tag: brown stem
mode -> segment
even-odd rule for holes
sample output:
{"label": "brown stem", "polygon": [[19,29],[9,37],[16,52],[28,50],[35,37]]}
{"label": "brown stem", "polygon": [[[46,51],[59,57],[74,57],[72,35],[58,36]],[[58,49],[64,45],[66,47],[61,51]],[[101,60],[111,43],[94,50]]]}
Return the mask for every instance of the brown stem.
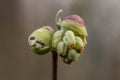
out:
{"label": "brown stem", "polygon": [[53,66],[53,73],[52,71],[53,75],[52,80],[58,80],[57,75],[58,62],[58,56],[56,52],[54,51],[52,51],[52,57],[53,63],[52,68]]}

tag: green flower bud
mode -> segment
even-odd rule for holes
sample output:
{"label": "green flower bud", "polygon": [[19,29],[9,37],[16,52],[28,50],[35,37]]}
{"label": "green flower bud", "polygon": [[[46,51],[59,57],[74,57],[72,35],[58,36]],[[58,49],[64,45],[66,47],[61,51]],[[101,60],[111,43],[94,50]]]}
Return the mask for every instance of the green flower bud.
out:
{"label": "green flower bud", "polygon": [[71,49],[70,51],[69,49],[69,53],[67,58],[69,59],[67,60],[75,61],[79,58],[80,54],[74,49]]}
{"label": "green flower bud", "polygon": [[65,58],[67,54],[67,47],[62,40],[58,45],[57,48],[57,52],[61,57]]}
{"label": "green flower bud", "polygon": [[81,53],[84,48],[84,44],[81,38],[77,36],[75,38],[76,42],[75,46],[74,46],[76,50],[80,53]]}
{"label": "green flower bud", "polygon": [[71,49],[71,51],[70,49],[67,56],[68,57],[64,59],[64,62],[68,64],[70,64],[75,61],[78,60],[79,56],[80,58],[80,55],[75,49]]}
{"label": "green flower bud", "polygon": [[63,52],[64,54],[64,49],[65,45],[64,44],[62,40],[61,43],[60,41],[57,47],[57,52],[60,56]]}
{"label": "green flower bud", "polygon": [[56,31],[53,35],[52,40],[52,46],[53,50],[57,51],[57,47],[60,41],[62,41],[63,35],[64,35],[64,31],[62,30],[58,30],[60,31]]}
{"label": "green flower bud", "polygon": [[75,40],[75,36],[73,32],[70,30],[69,30],[65,32],[65,36],[63,37],[63,41],[68,48],[68,49],[72,49],[76,42]]}
{"label": "green flower bud", "polygon": [[41,55],[46,53],[49,52],[49,51],[51,47],[52,38],[51,38],[53,34],[53,29],[48,26],[45,26],[41,28],[36,30],[29,36],[28,41],[29,45],[33,51],[37,54]]}

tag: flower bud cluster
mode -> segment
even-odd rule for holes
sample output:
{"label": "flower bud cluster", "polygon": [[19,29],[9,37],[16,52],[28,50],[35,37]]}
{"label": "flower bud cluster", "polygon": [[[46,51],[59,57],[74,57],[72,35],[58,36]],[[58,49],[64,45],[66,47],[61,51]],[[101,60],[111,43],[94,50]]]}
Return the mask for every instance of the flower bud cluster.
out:
{"label": "flower bud cluster", "polygon": [[78,16],[77,15],[73,15],[65,17],[66,18],[62,21],[60,18],[60,13],[59,11],[56,17],[57,17],[56,20],[57,18],[56,23],[57,25],[59,30],[55,32],[52,38],[52,46],[53,50],[57,52],[62,58],[65,63],[70,64],[75,61],[78,60],[78,59],[80,55],[84,49],[84,48],[87,43],[86,39],[87,33],[86,28],[84,24],[84,20]]}
{"label": "flower bud cluster", "polygon": [[71,30],[58,30],[60,31],[56,31],[53,36],[52,39],[52,44],[53,50],[57,52],[59,56],[60,55],[62,57],[64,62],[68,64],[69,64],[74,61],[78,60],[79,57],[81,53],[84,49],[84,47],[86,43],[85,44],[81,37],[75,35],[73,31]]}
{"label": "flower bud cluster", "polygon": [[82,18],[77,15],[73,15],[65,17],[62,21],[61,18],[60,13],[62,12],[61,10],[59,11],[58,12],[56,16],[56,22],[58,30],[54,33],[53,29],[51,27],[47,26],[43,26],[43,27],[36,30],[29,36],[28,41],[29,45],[31,48],[35,53],[40,55],[48,53],[51,49],[59,55],[60,55],[65,63],[70,64],[75,61],[80,57],[80,55],[83,51],[86,44],[87,44],[86,37],[88,35],[87,32],[84,21]]}

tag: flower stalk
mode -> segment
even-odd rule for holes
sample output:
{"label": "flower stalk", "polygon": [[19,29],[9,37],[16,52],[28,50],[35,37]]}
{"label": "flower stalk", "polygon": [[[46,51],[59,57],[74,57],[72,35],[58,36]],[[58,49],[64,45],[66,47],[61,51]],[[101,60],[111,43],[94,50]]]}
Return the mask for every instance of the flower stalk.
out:
{"label": "flower stalk", "polygon": [[52,80],[58,80],[58,56],[56,52],[52,51],[52,67],[53,65],[52,70],[53,70],[52,75]]}

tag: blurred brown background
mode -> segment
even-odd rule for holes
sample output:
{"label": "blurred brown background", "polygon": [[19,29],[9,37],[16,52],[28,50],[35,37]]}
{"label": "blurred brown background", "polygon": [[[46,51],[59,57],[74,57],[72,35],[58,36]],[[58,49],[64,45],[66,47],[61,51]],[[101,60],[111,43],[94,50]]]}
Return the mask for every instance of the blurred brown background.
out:
{"label": "blurred brown background", "polygon": [[88,44],[85,50],[78,61],[70,65],[68,65],[64,64],[59,58],[59,77],[58,75],[59,80],[120,80],[120,49],[119,45],[120,37],[120,0],[1,0],[0,3],[0,80],[51,80],[52,73],[52,66],[51,53],[41,56],[36,55],[30,50],[28,46],[27,39],[30,33],[34,30],[45,25],[49,25],[56,29],[55,26],[54,21],[56,13],[59,9],[63,9],[63,16],[66,16],[72,14],[77,14],[84,18],[85,20],[89,36],[87,37],[88,43]]}

